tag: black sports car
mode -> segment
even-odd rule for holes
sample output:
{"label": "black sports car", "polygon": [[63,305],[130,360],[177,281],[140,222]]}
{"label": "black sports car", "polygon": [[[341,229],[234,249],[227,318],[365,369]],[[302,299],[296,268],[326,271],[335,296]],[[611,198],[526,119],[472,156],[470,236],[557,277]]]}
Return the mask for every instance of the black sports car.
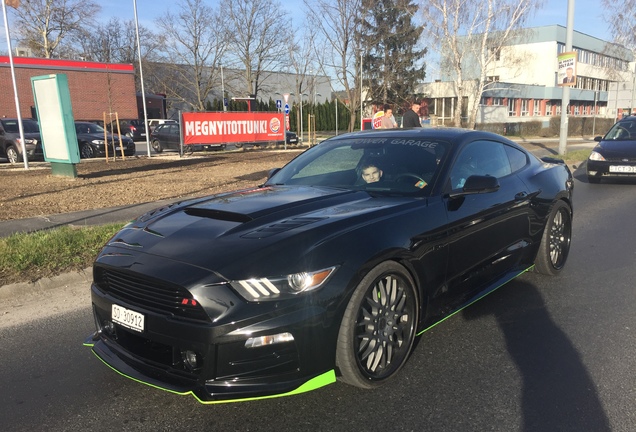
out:
{"label": "black sports car", "polygon": [[612,126],[608,132],[604,137],[594,137],[598,143],[589,156],[587,162],[587,174],[589,183],[600,183],[602,178],[608,178],[627,177],[636,178],[636,116],[630,116],[620,120]]}
{"label": "black sports car", "polygon": [[302,153],[258,187],[185,201],[146,213],[126,226],[107,243],[93,265],[92,303],[97,331],[85,341],[101,360],[127,377],[180,394],[191,394],[204,403],[296,394],[340,380],[364,388],[376,387],[394,376],[405,364],[417,335],[529,269],[555,276],[565,265],[571,241],[573,180],[568,167],[558,160],[541,160],[505,138],[491,133],[456,129],[397,129],[358,132],[331,138]]}
{"label": "black sports car", "polygon": [[[91,122],[78,122],[74,122],[78,141],[79,151],[81,158],[92,158],[106,155],[106,149],[105,142],[108,142],[108,157],[114,157],[121,156],[120,137],[116,135],[106,134],[106,140],[104,140],[105,136],[104,129],[100,126]],[[124,156],[134,156],[136,151],[135,145],[132,139],[125,136],[121,136],[121,146],[123,146]]]}

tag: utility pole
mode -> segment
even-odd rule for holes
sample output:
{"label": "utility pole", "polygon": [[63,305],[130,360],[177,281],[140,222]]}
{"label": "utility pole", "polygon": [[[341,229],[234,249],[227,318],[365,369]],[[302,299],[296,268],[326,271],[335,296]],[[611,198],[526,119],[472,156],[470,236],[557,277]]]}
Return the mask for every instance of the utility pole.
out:
{"label": "utility pole", "polygon": [[[568,109],[570,102],[570,86],[562,86],[561,116],[559,146],[558,151],[560,155],[565,155],[567,150],[568,124],[568,118],[569,114]],[[575,0],[568,0],[567,20],[566,29],[566,35],[565,52],[569,52],[572,51],[573,28],[574,20],[574,14]]]}

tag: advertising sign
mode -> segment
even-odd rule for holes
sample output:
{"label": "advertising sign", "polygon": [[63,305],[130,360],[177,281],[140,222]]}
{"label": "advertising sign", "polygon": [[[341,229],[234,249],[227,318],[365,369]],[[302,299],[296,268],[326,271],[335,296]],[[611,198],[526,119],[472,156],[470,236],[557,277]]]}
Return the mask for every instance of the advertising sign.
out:
{"label": "advertising sign", "polygon": [[381,128],[382,122],[382,118],[384,115],[384,111],[379,111],[374,114],[374,115],[372,119],[372,127],[373,129],[377,129]]}
{"label": "advertising sign", "polygon": [[283,114],[271,112],[215,112],[191,113],[182,113],[183,135],[183,145],[198,144],[207,144],[253,142],[281,141],[285,139],[284,121]]}
{"label": "advertising sign", "polygon": [[576,78],[577,74],[576,70],[577,64],[577,52],[563,52],[558,57],[558,86],[570,86],[574,87],[576,84]]}

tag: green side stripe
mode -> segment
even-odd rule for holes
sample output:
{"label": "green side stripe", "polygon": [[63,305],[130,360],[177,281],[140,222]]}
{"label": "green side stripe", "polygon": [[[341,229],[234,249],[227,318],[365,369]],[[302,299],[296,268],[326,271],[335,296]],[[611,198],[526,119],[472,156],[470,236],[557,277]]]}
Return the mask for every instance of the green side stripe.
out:
{"label": "green side stripe", "polygon": [[534,267],[534,263],[533,265],[522,271],[507,281],[501,284],[495,288],[487,292],[481,296],[477,298],[471,302],[458,309],[449,315],[426,328],[416,334],[419,336],[429,330],[450,318],[464,309],[470,306],[490,294],[494,292],[501,287],[506,284],[513,280],[522,274],[530,270]]}
{"label": "green side stripe", "polygon": [[251,397],[249,398],[213,401],[206,401],[201,399],[191,391],[184,392],[180,392],[164,388],[138,379],[125,374],[119,371],[107,363],[98,355],[93,351],[92,351],[99,360],[111,369],[120,375],[139,383],[147,385],[154,388],[178,395],[191,395],[198,401],[203,404],[216,404],[225,403],[242,402],[258,400],[275,398],[294,395],[314,390],[332,383],[336,382],[336,375],[334,370],[331,370],[315,377],[309,380],[294,390],[284,393],[274,395]]}

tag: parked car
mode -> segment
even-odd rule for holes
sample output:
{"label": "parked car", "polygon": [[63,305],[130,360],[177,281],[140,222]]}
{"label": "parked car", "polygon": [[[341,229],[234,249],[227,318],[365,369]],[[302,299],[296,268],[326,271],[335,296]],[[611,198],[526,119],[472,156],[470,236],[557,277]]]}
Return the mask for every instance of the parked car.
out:
{"label": "parked car", "polygon": [[[106,142],[108,142],[108,152],[109,156],[121,156],[120,140],[119,136],[107,133],[105,142],[104,128],[92,122],[75,122],[75,128],[78,141],[79,151],[81,158],[92,158],[106,155]],[[123,146],[125,156],[135,156],[136,148],[133,140],[125,136],[121,136],[121,143]]]}
{"label": "parked car", "polygon": [[[181,150],[181,146],[180,125],[177,123],[165,123],[157,126],[151,134],[151,145],[155,152],[160,153],[167,149]],[[226,148],[226,144],[206,144],[196,145],[196,144],[191,147],[192,151],[211,150],[222,150]]]}
{"label": "parked car", "polygon": [[130,138],[134,141],[145,140],[146,138],[146,129],[143,120],[129,119],[119,119],[119,129],[117,126],[117,121],[112,121],[106,125],[106,129],[111,133],[124,135]]}
{"label": "parked car", "polygon": [[[20,136],[18,119],[12,118],[0,118],[0,157],[6,158],[11,164],[15,164],[24,161]],[[44,156],[40,131],[39,126],[37,121],[32,119],[22,119],[23,131],[24,136],[26,153],[28,160],[42,160]]]}
{"label": "parked car", "polygon": [[598,143],[592,151],[587,160],[587,175],[589,183],[600,183],[602,178],[636,178],[636,116],[629,116],[620,120],[613,125],[604,137],[598,136],[594,138]]}
{"label": "parked car", "polygon": [[166,123],[174,124],[178,124],[177,120],[171,119],[148,119],[148,128],[147,128],[150,133],[158,126],[162,124],[168,124]]}
{"label": "parked car", "polygon": [[285,138],[286,144],[294,145],[299,143],[299,140],[297,134],[291,131],[286,131],[286,140]]}
{"label": "parked car", "polygon": [[[93,267],[92,302],[96,332],[85,342],[103,362],[127,377],[180,394],[192,394],[200,401],[222,401],[288,395],[321,387],[339,379],[360,388],[374,388],[393,378],[407,362],[416,336],[531,268],[548,275],[557,275],[566,265],[572,234],[573,177],[563,161],[547,158],[541,160],[503,136],[481,131],[425,128],[364,131],[333,137],[303,152],[281,169],[273,169],[267,182],[254,188],[183,201],[144,214],[113,236],[97,257]],[[370,183],[370,170],[377,174],[377,181]]]}

